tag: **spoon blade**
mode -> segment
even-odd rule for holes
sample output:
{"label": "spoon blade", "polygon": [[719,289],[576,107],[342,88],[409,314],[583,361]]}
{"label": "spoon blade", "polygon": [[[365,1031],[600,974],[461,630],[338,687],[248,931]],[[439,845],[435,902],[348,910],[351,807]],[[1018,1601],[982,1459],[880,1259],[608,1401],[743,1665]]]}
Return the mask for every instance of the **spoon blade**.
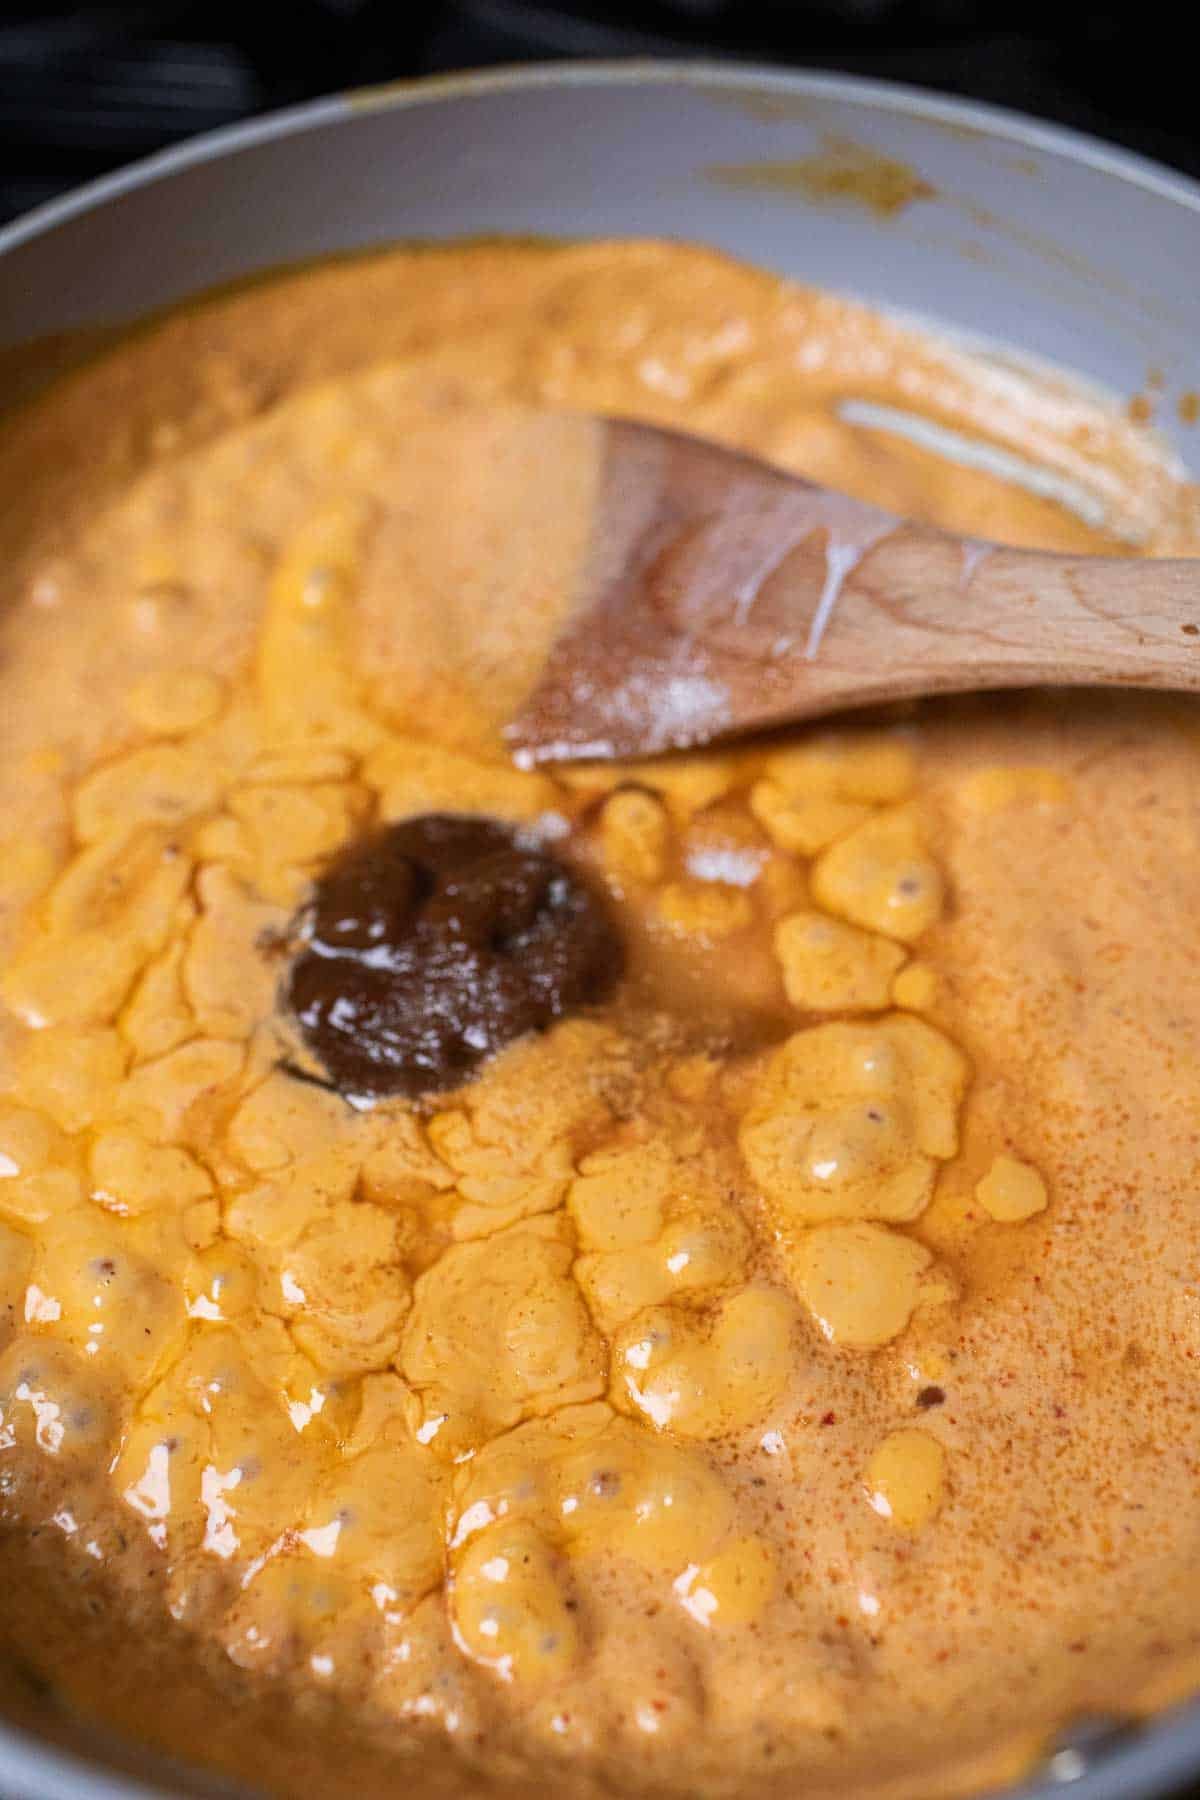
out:
{"label": "spoon blade", "polygon": [[688,435],[616,420],[605,426],[598,491],[580,592],[537,684],[505,734],[518,763],[652,754],[802,715],[805,687],[813,715],[830,709],[830,700],[814,675],[820,647],[847,578],[873,546],[895,533],[901,522],[880,509],[789,476],[749,456]]}

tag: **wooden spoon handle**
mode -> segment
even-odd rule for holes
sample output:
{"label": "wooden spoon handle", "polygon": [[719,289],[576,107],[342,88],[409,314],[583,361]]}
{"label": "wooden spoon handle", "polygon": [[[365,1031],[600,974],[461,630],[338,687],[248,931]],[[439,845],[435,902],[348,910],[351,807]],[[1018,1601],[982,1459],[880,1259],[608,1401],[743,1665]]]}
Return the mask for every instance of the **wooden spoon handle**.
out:
{"label": "wooden spoon handle", "polygon": [[[1033,685],[1111,685],[1200,690],[1200,562],[1080,557],[1007,549],[904,526],[864,554],[830,604],[817,642],[783,644],[776,635],[773,658],[762,629],[755,629],[757,655],[775,663],[779,679],[772,703],[794,705],[796,718],[840,700],[848,704],[915,695]],[[798,569],[790,596],[774,599],[805,611],[803,592],[813,584]]]}

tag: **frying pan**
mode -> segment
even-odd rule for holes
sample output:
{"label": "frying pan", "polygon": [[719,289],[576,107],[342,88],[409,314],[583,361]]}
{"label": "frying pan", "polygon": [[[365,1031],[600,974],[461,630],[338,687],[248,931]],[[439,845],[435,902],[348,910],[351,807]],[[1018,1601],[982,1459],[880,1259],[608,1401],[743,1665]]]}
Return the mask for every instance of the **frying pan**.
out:
{"label": "frying pan", "polygon": [[[485,232],[577,237],[638,234],[706,241],[734,255],[930,323],[971,344],[1019,345],[1023,359],[1048,360],[1126,398],[1153,386],[1159,427],[1179,465],[1200,480],[1200,429],[1185,423],[1200,377],[1200,187],[1134,156],[1006,112],[874,82],[704,64],[626,63],[548,66],[405,83],[324,100],[195,140],[48,205],[0,232],[0,352],[50,334],[123,323],[216,284],[279,265],[402,239],[452,239]],[[1200,1704],[1131,1730],[1109,1721],[1082,1721],[1032,1783],[1008,1791],[1008,1800],[1151,1800],[1200,1780]],[[0,1793],[8,1800],[117,1800],[231,1790],[60,1721],[30,1726],[0,1723]],[[797,173],[838,155],[872,163],[882,181],[822,185]]]}

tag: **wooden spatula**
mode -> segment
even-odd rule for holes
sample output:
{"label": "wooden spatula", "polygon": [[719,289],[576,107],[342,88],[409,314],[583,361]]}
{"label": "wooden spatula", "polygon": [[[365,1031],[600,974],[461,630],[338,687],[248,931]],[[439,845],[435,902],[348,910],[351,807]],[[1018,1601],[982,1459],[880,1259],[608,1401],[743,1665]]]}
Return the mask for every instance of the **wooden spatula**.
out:
{"label": "wooden spatula", "polygon": [[909,522],[705,441],[643,425],[601,423],[603,462],[589,552],[575,606],[534,690],[507,731],[516,760],[524,763],[647,754],[904,697],[1022,686],[1095,684],[1200,691],[1200,562],[1085,557],[1008,549]]}

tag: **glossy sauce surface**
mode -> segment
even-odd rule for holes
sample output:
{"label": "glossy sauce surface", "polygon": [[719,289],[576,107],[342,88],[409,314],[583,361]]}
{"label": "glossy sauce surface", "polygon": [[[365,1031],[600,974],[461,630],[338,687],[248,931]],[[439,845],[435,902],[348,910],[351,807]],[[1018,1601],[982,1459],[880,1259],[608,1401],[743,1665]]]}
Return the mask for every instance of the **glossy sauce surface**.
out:
{"label": "glossy sauce surface", "polygon": [[[975,701],[659,763],[520,774],[497,738],[563,617],[597,472],[585,432],[541,406],[596,407],[705,430],[887,505],[1014,541],[1200,549],[1196,502],[1141,435],[1092,401],[945,348],[853,307],[678,245],[411,251],[295,277],[169,321],[65,385],[0,434],[0,485],[32,496],[5,524],[0,1023],[0,1627],[11,1661],[75,1704],[281,1792],[480,1792],[936,1795],[1017,1771],[1070,1715],[1152,1705],[1188,1688],[1195,1655],[1200,1105],[1200,736],[1189,704],[1119,696]],[[890,400],[1039,457],[1105,499],[1113,531],[842,416],[844,399]],[[349,999],[382,929],[387,1054],[326,1034],[341,960]],[[419,923],[467,872],[448,941]],[[363,1107],[293,1073],[306,1048]],[[468,1032],[470,1079],[453,1079],[446,1046]],[[472,1012],[494,977],[505,1005]],[[463,949],[484,959],[462,995]]]}

